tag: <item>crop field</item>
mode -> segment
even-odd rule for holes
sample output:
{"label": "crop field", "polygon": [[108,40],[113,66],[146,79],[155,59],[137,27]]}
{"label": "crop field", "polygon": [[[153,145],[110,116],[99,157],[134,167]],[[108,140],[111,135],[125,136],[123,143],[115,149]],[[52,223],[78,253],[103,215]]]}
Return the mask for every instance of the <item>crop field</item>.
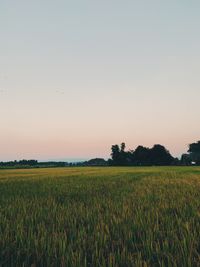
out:
{"label": "crop field", "polygon": [[191,267],[200,265],[200,167],[106,167],[102,168],[94,167],[81,167],[79,168],[65,168],[10,170],[0,170],[0,266],[29,266],[33,267],[40,266],[98,267],[111,266],[121,267],[134,266],[138,267],[155,266]]}

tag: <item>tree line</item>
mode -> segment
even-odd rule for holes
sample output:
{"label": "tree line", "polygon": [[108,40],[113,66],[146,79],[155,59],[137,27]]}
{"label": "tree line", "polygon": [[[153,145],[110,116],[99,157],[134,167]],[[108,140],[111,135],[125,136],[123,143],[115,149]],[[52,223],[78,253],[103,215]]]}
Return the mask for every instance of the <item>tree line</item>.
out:
{"label": "tree line", "polygon": [[4,162],[0,162],[0,168],[34,168],[57,167],[85,166],[157,166],[188,165],[200,165],[200,141],[193,143],[189,144],[187,153],[183,154],[180,159],[173,157],[167,149],[163,145],[157,144],[150,148],[140,145],[134,150],[130,150],[126,151],[126,146],[123,141],[120,146],[116,144],[111,146],[111,158],[107,160],[100,158],[95,158],[87,161],[81,162],[57,162],[53,161],[43,162],[39,162],[36,160],[24,160]]}
{"label": "tree line", "polygon": [[39,162],[36,160],[27,160],[23,159],[18,161],[17,160],[5,162],[0,162],[0,168],[35,168],[52,167],[63,167],[68,166],[68,163],[64,162],[56,162],[52,161],[44,162]]}
{"label": "tree line", "polygon": [[108,160],[108,164],[112,166],[159,166],[182,165],[200,165],[200,141],[196,142],[189,145],[188,153],[181,155],[181,159],[175,158],[171,155],[169,151],[162,145],[156,144],[151,148],[145,147],[140,145],[134,150],[125,151],[125,143],[121,143],[121,145],[113,145],[111,148],[111,159]]}

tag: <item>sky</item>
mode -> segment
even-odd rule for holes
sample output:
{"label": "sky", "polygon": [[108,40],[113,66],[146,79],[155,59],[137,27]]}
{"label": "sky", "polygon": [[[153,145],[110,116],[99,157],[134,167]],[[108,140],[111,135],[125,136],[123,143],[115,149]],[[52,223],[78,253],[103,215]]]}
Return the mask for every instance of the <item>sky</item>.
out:
{"label": "sky", "polygon": [[39,160],[60,159],[84,159],[96,157],[109,157],[111,144],[125,142],[127,149],[134,149],[138,145],[151,146],[158,143],[165,145],[175,157],[187,151],[187,145],[200,139],[200,74],[200,0],[170,0],[130,0],[104,0],[100,1],[92,0],[36,0],[32,1],[22,0],[0,0],[0,161],[35,158]]}

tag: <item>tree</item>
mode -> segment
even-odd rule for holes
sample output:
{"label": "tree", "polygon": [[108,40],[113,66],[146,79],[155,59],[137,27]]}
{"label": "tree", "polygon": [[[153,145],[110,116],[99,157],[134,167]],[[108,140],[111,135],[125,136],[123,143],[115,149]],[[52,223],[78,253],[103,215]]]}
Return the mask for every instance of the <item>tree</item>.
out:
{"label": "tree", "polygon": [[95,159],[91,159],[83,163],[83,166],[106,166],[108,165],[107,161],[102,158],[93,158]]}
{"label": "tree", "polygon": [[112,145],[111,150],[112,163],[110,164],[115,165],[120,165],[120,149],[118,145]]}
{"label": "tree", "polygon": [[167,149],[163,146],[158,144],[153,146],[153,148],[149,148],[139,145],[134,152],[133,150],[126,152],[125,150],[125,143],[121,143],[120,147],[117,145],[113,145],[111,149],[112,150],[111,155],[112,159],[108,161],[109,165],[122,166],[130,166],[130,165],[134,166],[134,165],[138,166],[159,165],[171,165],[179,163],[178,161],[173,158]]}
{"label": "tree", "polygon": [[192,159],[191,161],[191,156],[188,154],[182,154],[181,159],[181,164],[184,165],[191,165]]}
{"label": "tree", "polygon": [[150,152],[151,162],[154,165],[171,165],[173,163],[174,159],[169,152],[165,147],[159,144],[155,144],[157,145],[154,145]]}
{"label": "tree", "polygon": [[121,148],[120,153],[120,164],[121,166],[125,166],[129,165],[128,155],[129,155],[126,151],[125,153],[125,148],[126,146],[124,142],[122,142],[120,148]]}
{"label": "tree", "polygon": [[198,142],[190,144],[189,143],[189,148],[188,150],[190,157],[193,162],[196,162],[197,165],[200,165],[200,141],[198,141]]}
{"label": "tree", "polygon": [[133,161],[134,165],[149,165],[150,161],[150,155],[149,151],[150,152],[149,148],[144,147],[140,145],[136,149],[133,153]]}
{"label": "tree", "polygon": [[126,147],[124,142],[122,142],[121,145],[121,152],[124,152],[125,151],[125,147]]}
{"label": "tree", "polygon": [[120,166],[124,166],[131,165],[130,153],[125,151],[125,147],[126,147],[124,142],[122,142],[120,146],[120,147],[117,145],[113,145],[111,148],[111,154],[112,160],[108,162],[110,166],[111,165]]}

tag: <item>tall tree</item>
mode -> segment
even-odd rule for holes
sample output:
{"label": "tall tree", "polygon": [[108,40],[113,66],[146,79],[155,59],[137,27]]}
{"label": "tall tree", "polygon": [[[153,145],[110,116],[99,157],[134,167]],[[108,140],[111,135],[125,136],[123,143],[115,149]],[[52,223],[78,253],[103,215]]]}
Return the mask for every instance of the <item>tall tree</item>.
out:
{"label": "tall tree", "polygon": [[126,147],[124,142],[122,142],[121,145],[121,152],[124,152],[125,151],[125,147]]}
{"label": "tall tree", "polygon": [[190,155],[192,161],[195,162],[196,162],[196,164],[200,165],[200,141],[198,141],[195,143],[189,144],[189,149],[188,151]]}
{"label": "tall tree", "polygon": [[165,147],[159,144],[155,144],[151,150],[150,157],[151,157],[151,161],[153,165],[171,165],[173,163],[174,159],[169,152]]}
{"label": "tall tree", "polygon": [[124,142],[122,142],[120,146],[120,147],[117,145],[113,145],[111,148],[111,154],[112,160],[110,161],[109,162],[110,165],[120,166],[124,166],[131,165],[131,161],[130,152],[126,152],[125,150],[125,146],[126,147]]}
{"label": "tall tree", "polygon": [[133,164],[136,165],[149,165],[150,161],[150,149],[140,145],[136,149],[133,153],[133,157],[134,161]]}
{"label": "tall tree", "polygon": [[111,150],[111,156],[112,160],[111,164],[114,165],[120,165],[120,149],[118,145],[112,145]]}

